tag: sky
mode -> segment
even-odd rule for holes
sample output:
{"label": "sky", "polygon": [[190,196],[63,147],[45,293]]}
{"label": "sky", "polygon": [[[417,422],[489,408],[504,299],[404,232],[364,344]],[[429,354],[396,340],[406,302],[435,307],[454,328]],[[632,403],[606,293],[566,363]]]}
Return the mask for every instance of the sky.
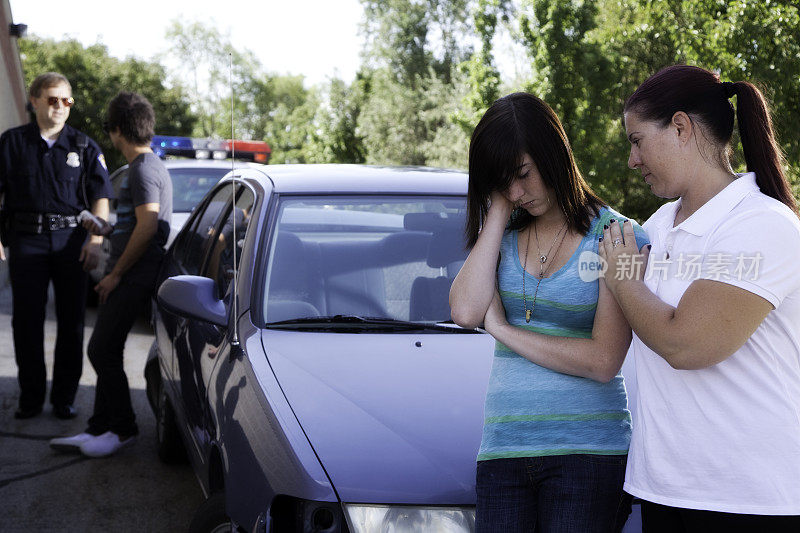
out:
{"label": "sky", "polygon": [[85,45],[100,42],[108,47],[110,55],[120,58],[132,56],[148,60],[168,46],[165,37],[166,29],[172,21],[197,22],[216,27],[223,35],[228,34],[233,45],[241,50],[248,49],[258,57],[266,71],[281,74],[303,74],[307,84],[321,83],[334,76],[351,82],[361,62],[360,54],[363,41],[358,29],[364,13],[358,0],[72,0],[10,0],[13,22],[27,24],[28,34],[59,39],[72,36]]}
{"label": "sky", "polygon": [[[176,19],[188,23],[196,21],[219,29],[240,50],[249,49],[259,58],[265,71],[280,74],[304,75],[307,86],[323,83],[334,76],[351,83],[360,65],[364,38],[360,33],[363,11],[359,0],[40,0],[10,0],[13,22],[28,24],[28,33],[59,40],[68,37],[75,38],[85,45],[100,43],[106,45],[111,55],[121,59],[131,55],[148,60],[166,48],[166,28]],[[529,63],[520,47],[501,30],[494,43],[495,61],[504,79],[509,80],[525,76],[529,69]]]}

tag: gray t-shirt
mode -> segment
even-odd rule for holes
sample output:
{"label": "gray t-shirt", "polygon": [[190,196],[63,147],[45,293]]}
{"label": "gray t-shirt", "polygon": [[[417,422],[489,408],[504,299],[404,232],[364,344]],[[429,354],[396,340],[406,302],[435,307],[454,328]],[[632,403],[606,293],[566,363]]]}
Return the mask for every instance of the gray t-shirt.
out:
{"label": "gray t-shirt", "polygon": [[145,153],[138,156],[130,163],[127,175],[123,178],[116,203],[117,221],[109,238],[111,246],[108,271],[112,269],[127,245],[136,223],[135,208],[143,204],[159,202],[158,229],[146,251],[124,276],[129,282],[147,285],[154,283],[163,256],[164,246],[169,235],[172,212],[172,184],[169,173],[161,160],[152,153]]}

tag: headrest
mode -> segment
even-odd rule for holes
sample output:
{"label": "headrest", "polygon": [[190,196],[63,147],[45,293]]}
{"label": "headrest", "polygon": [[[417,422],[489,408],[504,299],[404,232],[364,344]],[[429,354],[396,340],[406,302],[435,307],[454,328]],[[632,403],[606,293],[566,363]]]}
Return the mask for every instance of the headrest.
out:
{"label": "headrest", "polygon": [[443,231],[434,232],[429,242],[427,260],[427,265],[433,268],[437,268],[444,267],[453,262],[465,260],[468,254],[468,251],[465,246],[465,238],[462,231],[445,230]]}

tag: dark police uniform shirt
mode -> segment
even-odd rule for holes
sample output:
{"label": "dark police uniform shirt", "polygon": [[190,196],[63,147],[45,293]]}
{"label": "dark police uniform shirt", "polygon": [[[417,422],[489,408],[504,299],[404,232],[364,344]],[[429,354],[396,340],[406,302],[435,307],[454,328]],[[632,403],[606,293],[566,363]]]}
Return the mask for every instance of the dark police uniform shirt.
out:
{"label": "dark police uniform shirt", "polygon": [[99,198],[111,198],[113,190],[109,181],[104,157],[97,143],[69,125],[65,125],[54,145],[49,148],[42,137],[37,123],[34,121],[28,124],[7,130],[0,137],[0,194],[4,195],[5,209],[10,212],[41,213],[52,213],[64,215],[76,215],[83,209],[92,207],[85,206],[80,177],[81,170],[80,151],[78,144],[78,134],[87,138],[88,144],[84,150],[84,160],[86,195],[90,203]]}

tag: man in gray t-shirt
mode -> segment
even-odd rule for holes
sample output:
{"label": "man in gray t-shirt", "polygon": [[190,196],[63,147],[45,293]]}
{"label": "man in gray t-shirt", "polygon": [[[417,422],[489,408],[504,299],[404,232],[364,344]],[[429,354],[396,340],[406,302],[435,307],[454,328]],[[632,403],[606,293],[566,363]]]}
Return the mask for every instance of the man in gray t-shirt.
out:
{"label": "man in gray t-shirt", "polygon": [[128,245],[137,223],[136,208],[142,205],[155,203],[159,205],[156,233],[138,260],[124,274],[129,281],[146,286],[153,285],[169,234],[172,209],[172,188],[169,174],[162,161],[153,152],[145,152],[138,155],[130,162],[128,172],[121,184],[116,202],[117,221],[109,238],[111,247],[107,271],[112,272]]}
{"label": "man in gray t-shirt", "polygon": [[92,221],[86,220],[83,225],[93,233],[110,235],[111,255],[107,274],[95,287],[101,303],[88,349],[89,358],[97,374],[97,382],[93,416],[88,420],[88,428],[78,435],[50,440],[51,447],[63,451],[79,451],[89,457],[108,456],[134,441],[138,432],[123,363],[123,350],[126,338],[133,324],[155,292],[155,282],[169,231],[172,202],[172,188],[168,171],[150,148],[155,120],[152,105],[143,97],[135,93],[121,92],[109,103],[108,120],[104,125],[114,146],[123,153],[130,166],[117,203],[118,222],[113,229],[105,223],[101,226]]}

